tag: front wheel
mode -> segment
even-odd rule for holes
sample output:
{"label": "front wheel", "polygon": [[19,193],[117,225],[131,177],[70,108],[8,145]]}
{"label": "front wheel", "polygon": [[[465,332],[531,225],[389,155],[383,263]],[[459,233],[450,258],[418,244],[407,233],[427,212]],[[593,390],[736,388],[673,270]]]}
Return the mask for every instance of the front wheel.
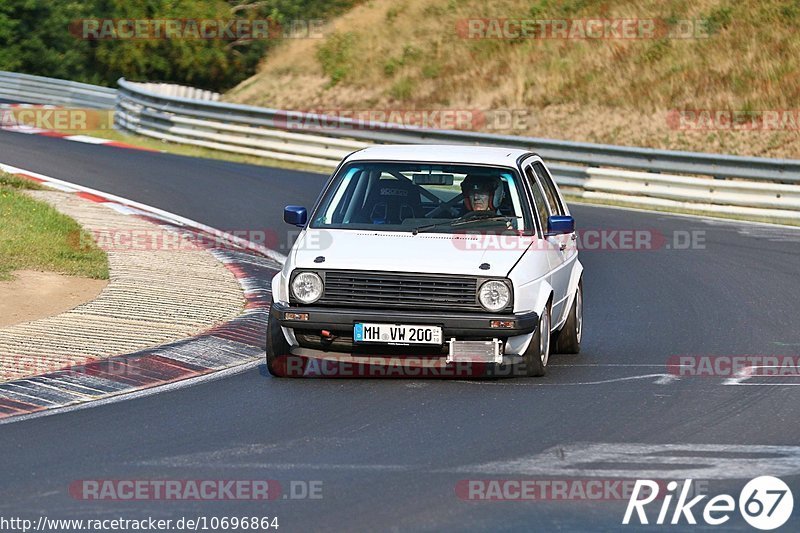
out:
{"label": "front wheel", "polygon": [[580,351],[580,346],[582,334],[583,311],[582,280],[578,286],[570,313],[565,323],[560,331],[555,335],[554,344],[554,353],[565,354],[578,354]]}
{"label": "front wheel", "polygon": [[539,323],[531,341],[523,356],[523,362],[525,375],[529,377],[536,377],[545,376],[550,353],[550,326],[551,322],[550,309],[548,304],[544,309],[539,319]]}

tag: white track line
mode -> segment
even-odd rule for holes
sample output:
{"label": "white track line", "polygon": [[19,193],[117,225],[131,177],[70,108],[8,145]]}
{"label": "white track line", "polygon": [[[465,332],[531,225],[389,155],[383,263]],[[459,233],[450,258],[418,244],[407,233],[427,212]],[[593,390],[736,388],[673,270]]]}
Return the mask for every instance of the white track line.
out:
{"label": "white track line", "polygon": [[112,142],[111,140],[102,138],[94,137],[83,135],[71,135],[63,137],[63,139],[71,141],[87,143],[88,144],[106,144]]}
{"label": "white track line", "polygon": [[659,373],[657,374],[650,374],[615,378],[604,380],[580,382],[565,382],[559,383],[549,382],[544,382],[537,380],[531,380],[523,382],[481,381],[474,381],[458,380],[459,383],[469,384],[483,386],[525,386],[529,387],[548,386],[571,386],[596,385],[644,379],[657,378],[653,383],[655,384],[664,385],[680,379],[676,375]]}
{"label": "white track line", "polygon": [[752,378],[797,378],[799,374],[755,374],[754,371],[760,368],[784,368],[780,366],[770,365],[755,365],[753,366],[747,366],[738,371],[734,376],[725,380],[722,385],[755,385],[778,386],[798,386],[800,383],[743,383]]}

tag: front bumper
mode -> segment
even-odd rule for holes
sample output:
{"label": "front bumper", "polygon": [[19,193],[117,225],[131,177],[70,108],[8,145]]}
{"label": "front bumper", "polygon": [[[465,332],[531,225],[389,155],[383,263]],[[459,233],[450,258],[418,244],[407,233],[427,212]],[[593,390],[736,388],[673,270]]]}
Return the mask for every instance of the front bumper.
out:
{"label": "front bumper", "polygon": [[[293,329],[301,347],[334,350],[350,351],[354,348],[352,336],[355,323],[360,322],[421,325],[435,325],[441,327],[444,339],[456,338],[460,340],[500,339],[529,334],[535,331],[539,320],[538,314],[534,312],[515,314],[505,314],[434,311],[427,310],[413,311],[361,308],[337,308],[317,306],[295,306],[278,303],[273,303],[270,312],[282,327]],[[285,318],[287,312],[308,314],[308,320],[289,320]],[[512,327],[491,327],[491,321],[512,321]],[[319,336],[322,329],[331,332],[334,337],[334,341],[325,341]],[[439,347],[432,348],[414,344],[413,350],[430,351],[441,351]],[[370,346],[374,349],[377,345],[358,345],[364,348]]]}

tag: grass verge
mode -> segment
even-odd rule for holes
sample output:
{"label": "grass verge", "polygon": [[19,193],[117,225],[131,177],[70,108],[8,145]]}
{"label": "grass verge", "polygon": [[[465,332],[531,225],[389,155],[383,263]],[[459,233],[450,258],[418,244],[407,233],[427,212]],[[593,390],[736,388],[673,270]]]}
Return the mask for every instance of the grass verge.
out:
{"label": "grass verge", "polygon": [[82,131],[79,134],[126,143],[144,148],[172,154],[193,157],[222,160],[239,163],[282,168],[330,174],[330,168],[287,161],[233,153],[192,145],[175,143],[138,135],[125,133],[117,130],[105,129]]}
{"label": "grass verge", "polygon": [[42,188],[37,183],[5,173],[0,173],[0,280],[11,280],[13,271],[23,269],[41,270],[97,279],[108,279],[109,274],[106,254],[98,248],[77,222],[46,203],[33,198],[22,191]]}

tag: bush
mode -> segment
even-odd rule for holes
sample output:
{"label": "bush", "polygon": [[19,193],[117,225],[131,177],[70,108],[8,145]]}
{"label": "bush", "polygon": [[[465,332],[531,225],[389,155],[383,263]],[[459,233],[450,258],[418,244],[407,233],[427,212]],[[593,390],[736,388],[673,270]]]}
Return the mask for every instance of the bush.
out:
{"label": "bush", "polygon": [[[129,40],[114,39],[91,41],[70,33],[70,28],[79,29],[81,19],[268,19],[281,24],[300,19],[328,18],[351,7],[356,0],[266,0],[251,4],[249,9],[231,9],[242,2],[219,0],[149,0],[145,2],[130,2],[126,0],[84,0],[80,1],[2,0],[0,4],[0,69],[111,86],[121,77],[137,80],[172,82],[220,91],[230,88],[252,75],[265,53],[280,43],[281,39],[263,39],[236,41],[219,39],[197,40],[169,40],[163,39]],[[337,71],[340,78],[345,73]]]}
{"label": "bush", "polygon": [[331,35],[317,50],[317,58],[325,74],[330,77],[329,86],[333,86],[345,79],[353,66],[353,51],[356,40],[356,35],[351,32],[338,33],[338,32]]}
{"label": "bush", "polygon": [[390,95],[397,100],[409,100],[413,96],[414,82],[411,78],[406,77],[397,81],[390,89]]}

